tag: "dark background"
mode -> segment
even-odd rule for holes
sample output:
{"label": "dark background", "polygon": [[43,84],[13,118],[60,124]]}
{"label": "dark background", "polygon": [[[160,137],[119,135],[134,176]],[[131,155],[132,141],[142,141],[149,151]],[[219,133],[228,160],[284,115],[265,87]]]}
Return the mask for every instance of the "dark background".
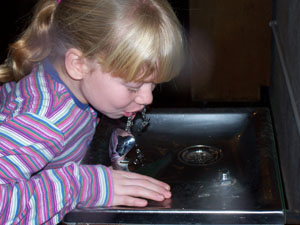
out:
{"label": "dark background", "polygon": [[0,24],[1,29],[0,44],[0,61],[2,64],[7,55],[8,45],[14,41],[17,37],[25,28],[30,18],[32,9],[36,1],[36,0],[11,0],[7,1],[1,1]]}

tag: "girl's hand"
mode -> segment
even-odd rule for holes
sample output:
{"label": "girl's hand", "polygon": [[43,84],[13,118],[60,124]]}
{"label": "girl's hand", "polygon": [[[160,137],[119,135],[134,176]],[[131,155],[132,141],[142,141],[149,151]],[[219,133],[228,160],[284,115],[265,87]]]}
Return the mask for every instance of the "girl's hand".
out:
{"label": "girl's hand", "polygon": [[163,201],[163,200],[171,197],[170,186],[167,184],[150,177],[131,172],[122,171],[120,170],[115,170],[111,169],[112,176],[114,187],[114,197],[112,205],[115,206],[120,205],[124,206],[143,207],[149,203],[144,199],[150,199],[156,201]]}

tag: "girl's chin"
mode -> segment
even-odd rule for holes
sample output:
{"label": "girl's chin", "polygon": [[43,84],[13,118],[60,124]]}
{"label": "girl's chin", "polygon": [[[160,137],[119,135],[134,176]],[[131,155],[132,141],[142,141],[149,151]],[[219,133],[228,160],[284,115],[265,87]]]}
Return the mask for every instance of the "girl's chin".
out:
{"label": "girl's chin", "polygon": [[118,119],[124,116],[123,114],[119,114],[105,113],[102,112],[102,114],[103,114],[109,118],[114,119]]}
{"label": "girl's chin", "polygon": [[114,115],[109,117],[112,119],[119,119],[123,117],[125,115]]}
{"label": "girl's chin", "polygon": [[103,114],[112,119],[118,119],[124,116],[127,117],[133,116],[132,117],[134,118],[136,114],[134,111],[134,113],[132,112],[124,112],[119,114],[119,113],[114,114],[112,113],[103,113],[102,111]]}

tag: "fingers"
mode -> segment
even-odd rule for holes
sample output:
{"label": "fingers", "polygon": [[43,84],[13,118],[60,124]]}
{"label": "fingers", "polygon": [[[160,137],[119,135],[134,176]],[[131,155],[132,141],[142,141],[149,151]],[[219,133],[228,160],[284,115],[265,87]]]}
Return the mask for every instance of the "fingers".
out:
{"label": "fingers", "polygon": [[128,196],[139,197],[149,199],[156,201],[162,201],[166,198],[168,198],[163,194],[158,191],[150,189],[147,187],[138,186],[134,184],[132,185],[124,185],[120,190],[116,192],[116,194],[124,196]]}
{"label": "fingers", "polygon": [[147,201],[144,199],[148,199],[156,201],[162,201],[167,198],[171,198],[170,186],[167,184],[150,177],[130,172],[112,170],[112,175],[114,182],[114,189],[115,195],[113,205],[121,205],[142,207],[147,205]]}
{"label": "fingers", "polygon": [[166,190],[170,190],[170,186],[167,184],[154,178],[139,174],[131,172],[121,171],[117,171],[122,174],[124,174],[122,175],[132,179],[138,179],[143,180],[143,179],[153,183],[162,187],[166,189]]}
{"label": "fingers", "polygon": [[146,180],[152,183],[160,186],[169,191],[170,190],[170,186],[167,184],[154,178],[139,174],[131,172],[117,170],[116,169],[115,174],[119,174],[121,176],[125,177],[129,179],[144,180]]}
{"label": "fingers", "polygon": [[121,171],[117,171],[113,173],[113,178],[115,183],[121,187],[116,190],[121,194],[123,195],[127,194],[128,195],[139,196],[151,199],[157,201],[161,201],[165,198],[170,198],[171,196],[170,187],[169,185],[165,183],[149,177],[142,175],[129,172]]}
{"label": "fingers", "polygon": [[116,205],[122,206],[120,205],[124,206],[139,207],[143,207],[147,206],[148,203],[147,200],[136,198],[128,196],[115,196],[113,201],[113,205],[118,206]]}

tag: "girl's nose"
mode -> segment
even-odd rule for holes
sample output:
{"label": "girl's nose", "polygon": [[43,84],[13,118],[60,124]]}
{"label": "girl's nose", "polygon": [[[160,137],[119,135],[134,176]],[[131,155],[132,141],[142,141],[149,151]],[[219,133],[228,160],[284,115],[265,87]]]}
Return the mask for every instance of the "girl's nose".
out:
{"label": "girl's nose", "polygon": [[138,93],[135,100],[137,104],[143,105],[147,105],[151,104],[153,100],[153,96],[152,94],[153,88],[151,83],[147,83],[143,85],[138,92]]}

